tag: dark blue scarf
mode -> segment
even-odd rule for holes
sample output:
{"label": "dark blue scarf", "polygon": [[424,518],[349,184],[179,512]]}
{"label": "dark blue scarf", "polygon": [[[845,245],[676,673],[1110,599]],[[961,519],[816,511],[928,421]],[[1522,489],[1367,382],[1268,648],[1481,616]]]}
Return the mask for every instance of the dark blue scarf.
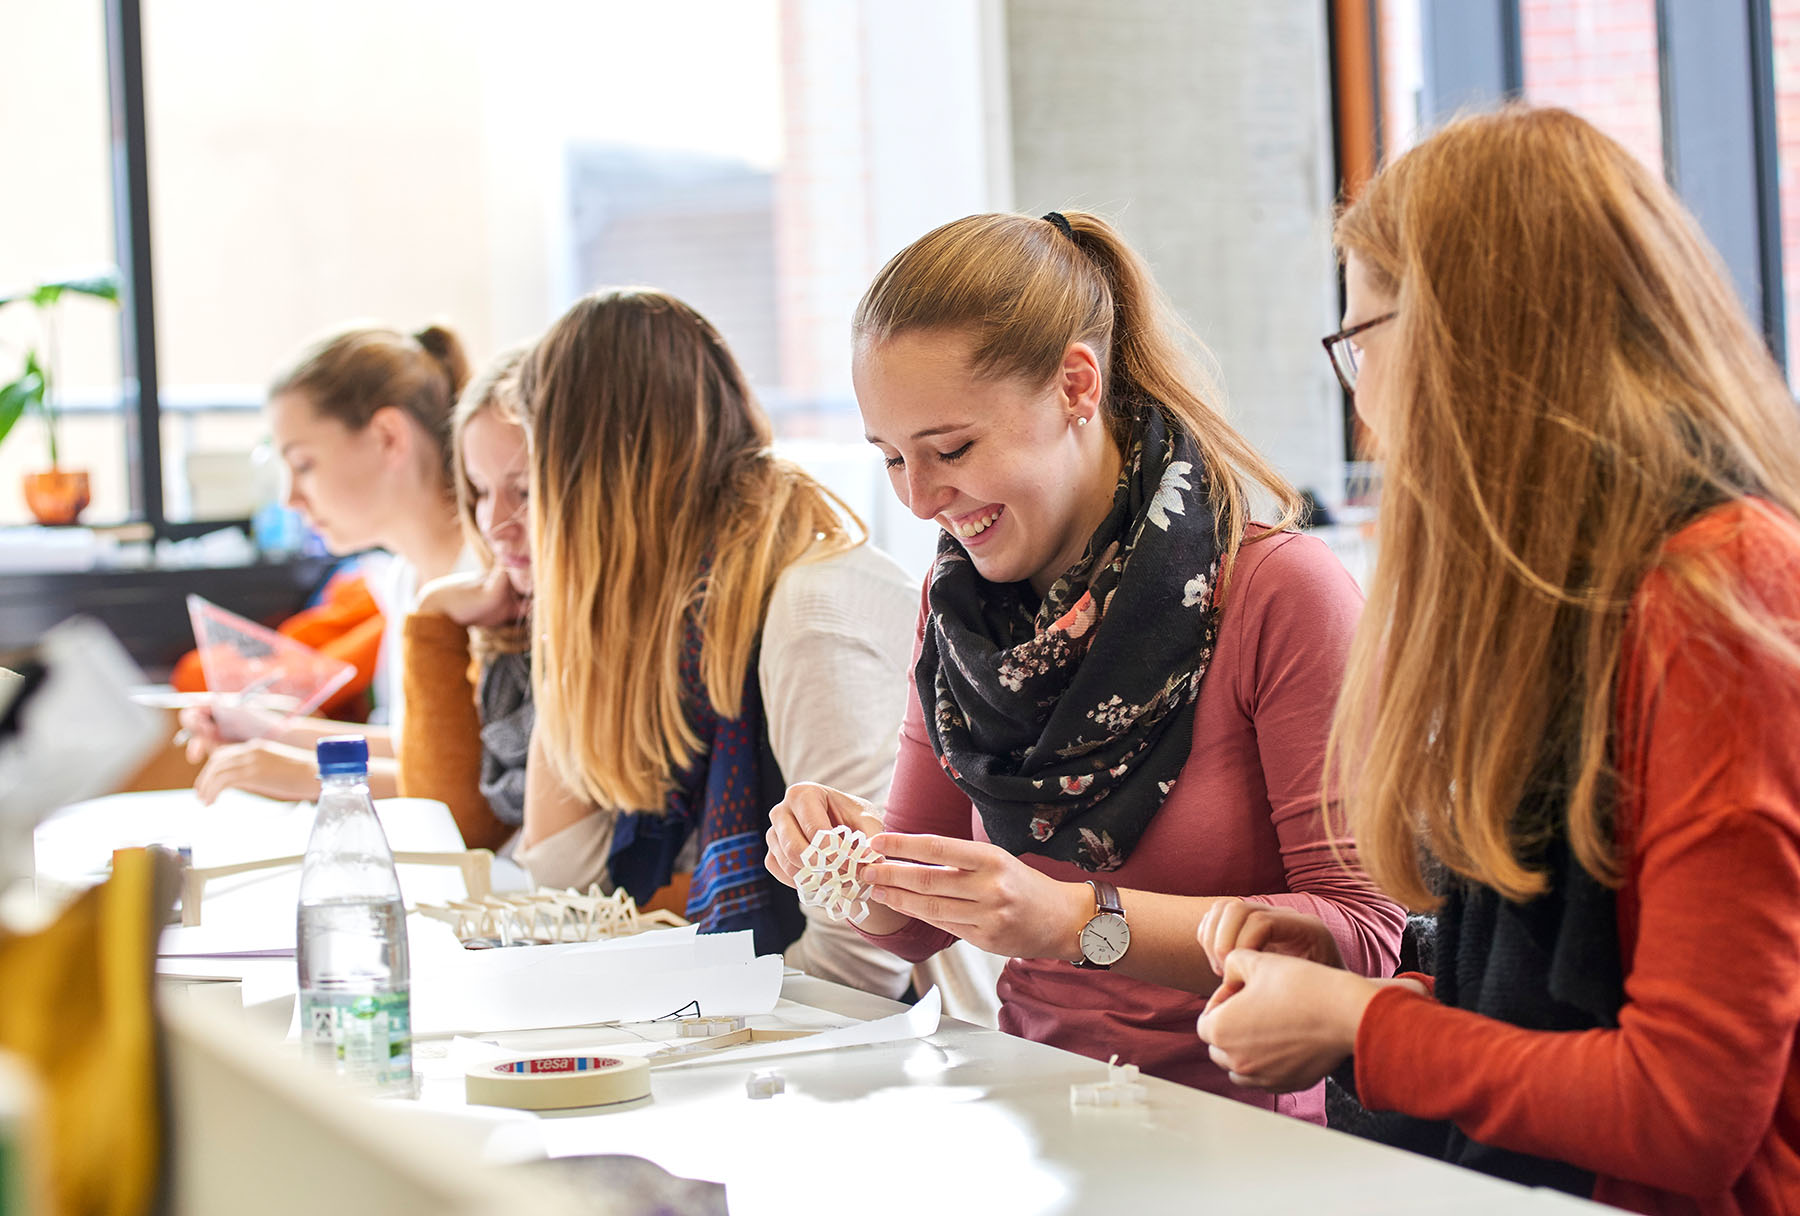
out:
{"label": "dark blue scarf", "polygon": [[705,933],[753,930],[757,954],[780,953],[799,936],[805,924],[795,893],[772,877],[764,865],[769,810],[785,795],[785,782],[767,740],[756,662],[749,664],[740,714],[723,719],[712,706],[700,674],[701,633],[690,620],[680,661],[684,707],[703,748],[690,766],[679,775],[662,812],[628,812],[618,817],[608,864],[613,881],[642,905],[671,880],[677,859],[690,837],[697,833],[698,855],[685,914]]}

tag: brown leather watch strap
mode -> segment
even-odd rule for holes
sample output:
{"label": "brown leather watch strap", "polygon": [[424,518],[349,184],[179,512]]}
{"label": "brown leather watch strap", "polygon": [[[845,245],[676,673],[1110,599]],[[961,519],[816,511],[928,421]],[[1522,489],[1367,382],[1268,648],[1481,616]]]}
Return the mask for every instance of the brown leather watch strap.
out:
{"label": "brown leather watch strap", "polygon": [[[1082,933],[1099,916],[1110,914],[1124,920],[1124,911],[1117,889],[1113,884],[1098,879],[1088,879],[1088,884],[1094,893],[1096,907],[1095,916],[1083,925]],[[1073,966],[1083,969],[1109,970],[1112,964],[1091,962],[1087,959],[1078,935],[1078,951],[1082,956],[1073,962]]]}

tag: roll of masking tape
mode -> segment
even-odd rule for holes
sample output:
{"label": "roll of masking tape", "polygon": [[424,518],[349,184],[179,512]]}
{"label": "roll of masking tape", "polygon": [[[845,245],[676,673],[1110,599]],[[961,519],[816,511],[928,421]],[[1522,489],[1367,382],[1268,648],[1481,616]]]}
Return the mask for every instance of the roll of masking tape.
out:
{"label": "roll of masking tape", "polygon": [[649,1062],[639,1057],[585,1056],[537,1056],[472,1066],[465,1074],[465,1092],[468,1103],[531,1110],[546,1110],[608,1105],[650,1096]]}

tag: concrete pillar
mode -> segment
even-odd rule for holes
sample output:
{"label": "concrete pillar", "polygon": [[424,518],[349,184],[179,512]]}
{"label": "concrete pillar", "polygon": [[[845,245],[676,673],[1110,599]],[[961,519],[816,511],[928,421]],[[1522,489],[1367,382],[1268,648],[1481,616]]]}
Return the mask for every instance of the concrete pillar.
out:
{"label": "concrete pillar", "polygon": [[1217,359],[1226,391],[1226,413],[1277,468],[1330,505],[1343,499],[1344,443],[1341,396],[1318,340],[1337,328],[1338,303],[1329,240],[1333,190],[1326,7],[1312,0],[1007,0],[1004,36],[1014,200],[1022,212],[1074,206],[1110,217],[1150,262],[1164,290]]}

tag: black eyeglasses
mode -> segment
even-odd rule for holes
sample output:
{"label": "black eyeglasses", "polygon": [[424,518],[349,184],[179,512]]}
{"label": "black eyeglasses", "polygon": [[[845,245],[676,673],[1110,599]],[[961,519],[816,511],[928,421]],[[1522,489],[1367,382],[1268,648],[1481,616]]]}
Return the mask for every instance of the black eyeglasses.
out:
{"label": "black eyeglasses", "polygon": [[1352,327],[1341,330],[1323,339],[1322,343],[1334,370],[1346,394],[1353,395],[1358,375],[1358,358],[1356,349],[1349,340],[1363,332],[1393,319],[1398,315],[1396,311]]}

